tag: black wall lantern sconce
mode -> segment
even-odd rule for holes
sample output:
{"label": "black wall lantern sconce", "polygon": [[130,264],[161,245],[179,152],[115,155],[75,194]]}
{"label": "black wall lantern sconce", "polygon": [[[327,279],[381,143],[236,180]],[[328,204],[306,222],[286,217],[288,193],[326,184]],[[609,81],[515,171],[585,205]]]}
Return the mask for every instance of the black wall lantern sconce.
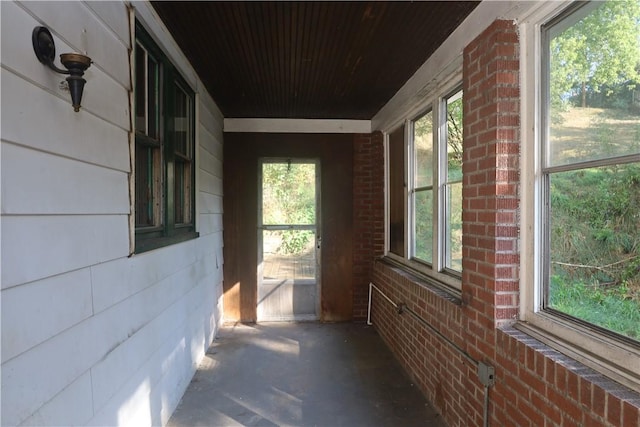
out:
{"label": "black wall lantern sconce", "polygon": [[58,73],[70,75],[66,79],[72,99],[72,104],[75,112],[79,112],[84,87],[86,80],[82,77],[91,64],[91,60],[88,56],[77,53],[64,53],[60,55],[60,60],[66,70],[60,69],[54,65],[55,53],[55,44],[52,35],[46,27],[38,26],[33,29],[32,38],[33,48],[38,59],[42,64],[46,65],[54,71]]}

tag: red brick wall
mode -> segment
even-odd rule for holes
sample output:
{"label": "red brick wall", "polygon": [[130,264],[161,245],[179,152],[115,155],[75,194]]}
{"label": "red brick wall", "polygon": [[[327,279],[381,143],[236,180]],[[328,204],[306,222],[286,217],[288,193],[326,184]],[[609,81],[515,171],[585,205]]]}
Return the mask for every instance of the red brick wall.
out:
{"label": "red brick wall", "polygon": [[[515,27],[510,21],[498,21],[464,49],[463,87],[464,98],[463,205],[463,298],[466,316],[481,327],[498,324],[515,319],[518,312],[518,298],[519,256],[517,246],[518,242],[519,124],[519,69],[518,38]],[[490,336],[486,343],[476,342],[478,350],[488,351],[485,345],[493,341]]]}
{"label": "red brick wall", "polygon": [[[518,315],[519,293],[518,210],[519,192],[519,68],[517,27],[510,21],[496,21],[464,49],[464,102],[463,257],[462,300],[458,301],[380,259],[373,263],[372,281],[395,302],[402,302],[418,313],[440,332],[474,358],[495,368],[496,382],[490,389],[490,426],[638,426],[640,422],[640,394],[630,391],[510,326]],[[450,426],[482,425],[484,389],[477,376],[476,367],[445,342],[407,314],[399,314],[378,294],[374,294],[372,320],[381,335],[411,376]]]}
{"label": "red brick wall", "polygon": [[[407,314],[399,315],[391,305],[374,290],[372,301],[372,323],[414,381],[434,405],[449,425],[458,425],[463,426],[474,425],[469,400],[472,393],[469,387],[469,378],[475,378],[475,367],[471,366],[459,353]],[[464,333],[460,306],[445,297],[442,292],[428,288],[405,272],[382,261],[374,262],[373,282],[392,300],[398,303],[404,303],[431,324],[434,325],[459,346],[464,346]]]}
{"label": "red brick wall", "polygon": [[364,320],[367,314],[368,296],[368,285],[371,275],[372,259],[381,256],[384,251],[384,161],[383,136],[381,132],[376,132],[372,134],[358,134],[354,136],[353,149],[353,276],[353,320]]}

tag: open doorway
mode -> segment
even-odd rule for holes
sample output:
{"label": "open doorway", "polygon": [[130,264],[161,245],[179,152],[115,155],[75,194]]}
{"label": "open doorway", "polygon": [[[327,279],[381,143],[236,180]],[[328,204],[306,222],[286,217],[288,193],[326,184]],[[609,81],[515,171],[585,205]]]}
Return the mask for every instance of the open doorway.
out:
{"label": "open doorway", "polygon": [[320,187],[319,161],[303,159],[261,159],[259,163],[258,257],[257,282],[258,288],[257,321],[318,320],[320,311],[320,253],[321,245],[319,213]]}

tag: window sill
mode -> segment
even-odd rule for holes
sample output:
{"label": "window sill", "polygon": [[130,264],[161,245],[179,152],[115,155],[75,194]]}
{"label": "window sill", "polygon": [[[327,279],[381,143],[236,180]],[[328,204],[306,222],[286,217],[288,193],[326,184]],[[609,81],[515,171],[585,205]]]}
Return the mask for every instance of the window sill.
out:
{"label": "window sill", "polygon": [[[633,345],[629,345],[592,330],[583,327],[571,321],[562,319],[547,313],[536,313],[534,321],[520,321],[515,324],[514,328],[537,340],[560,353],[575,365],[576,361],[603,376],[603,381],[610,381],[618,383],[636,392],[640,392],[640,347]],[[575,336],[581,337],[581,342],[576,343]],[[601,348],[607,349],[606,353],[602,354]]]}
{"label": "window sill", "polygon": [[417,285],[427,289],[442,298],[456,305],[462,305],[462,296],[460,291],[454,288],[449,284],[439,280],[431,276],[416,270],[407,265],[387,256],[383,256],[375,260],[389,267],[399,274],[407,278]]}
{"label": "window sill", "polygon": [[172,236],[162,237],[149,237],[145,238],[140,235],[136,235],[135,247],[134,254],[138,254],[179,243],[199,237],[199,232],[191,231],[177,234]]}

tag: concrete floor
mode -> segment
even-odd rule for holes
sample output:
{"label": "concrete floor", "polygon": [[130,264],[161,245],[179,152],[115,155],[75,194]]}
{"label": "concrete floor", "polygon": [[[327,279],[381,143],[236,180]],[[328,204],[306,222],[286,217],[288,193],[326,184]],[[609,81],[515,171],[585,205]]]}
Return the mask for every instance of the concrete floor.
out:
{"label": "concrete floor", "polygon": [[391,426],[446,426],[442,420],[417,388],[410,381],[374,329],[362,324],[272,323],[263,323],[256,325],[236,325],[221,328],[168,425],[172,427],[185,426]]}

